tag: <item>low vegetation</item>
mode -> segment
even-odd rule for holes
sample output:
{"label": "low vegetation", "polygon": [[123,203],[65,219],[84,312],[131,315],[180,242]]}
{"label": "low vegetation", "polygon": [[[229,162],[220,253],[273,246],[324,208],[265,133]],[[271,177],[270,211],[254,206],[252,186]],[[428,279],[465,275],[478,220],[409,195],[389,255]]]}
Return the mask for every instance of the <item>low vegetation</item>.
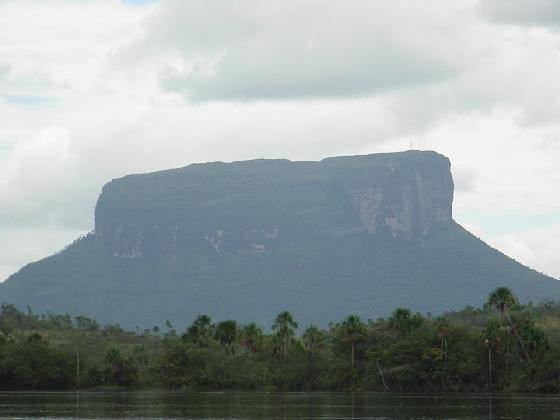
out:
{"label": "low vegetation", "polygon": [[404,308],[397,308],[388,319],[362,320],[353,314],[325,329],[314,326],[298,329],[298,323],[289,312],[281,312],[266,331],[254,324],[239,325],[233,319],[214,323],[207,315],[201,315],[183,332],[177,332],[170,322],[144,331],[125,331],[117,325],[100,326],[96,321],[83,316],[72,318],[68,315],[34,314],[31,309],[23,313],[10,304],[2,304],[0,316],[0,388],[7,390],[95,388],[180,388],[198,390],[244,389],[305,391],[314,390],[459,391],[519,391],[560,392],[560,305],[554,302],[521,305],[509,289],[502,287],[491,292],[482,308],[468,308],[437,317],[412,313]]}

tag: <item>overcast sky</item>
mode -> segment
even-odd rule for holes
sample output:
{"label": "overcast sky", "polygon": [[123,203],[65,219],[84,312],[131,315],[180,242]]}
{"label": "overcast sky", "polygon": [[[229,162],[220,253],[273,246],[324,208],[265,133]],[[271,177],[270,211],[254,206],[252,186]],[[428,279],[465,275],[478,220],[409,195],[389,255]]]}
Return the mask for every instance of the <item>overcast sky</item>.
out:
{"label": "overcast sky", "polygon": [[550,275],[560,278],[560,3],[556,0],[351,0],[239,0],[124,1],[120,0],[0,0],[0,281],[27,263],[47,256],[93,228],[93,209],[103,183],[126,174],[183,166],[193,162],[260,158],[320,159],[327,156],[405,150],[409,148],[435,150],[450,157],[456,186],[454,212],[456,220],[493,246],[525,264]]}

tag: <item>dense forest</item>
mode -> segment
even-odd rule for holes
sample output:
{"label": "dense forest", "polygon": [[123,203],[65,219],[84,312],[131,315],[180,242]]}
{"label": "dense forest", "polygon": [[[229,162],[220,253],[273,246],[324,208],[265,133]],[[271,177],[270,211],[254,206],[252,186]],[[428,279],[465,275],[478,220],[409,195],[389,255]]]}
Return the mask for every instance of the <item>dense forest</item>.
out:
{"label": "dense forest", "polygon": [[481,390],[560,392],[560,304],[550,301],[536,305],[521,305],[509,289],[502,287],[491,292],[481,309],[470,307],[436,317],[411,312],[404,308],[397,308],[388,319],[363,320],[353,314],[323,330],[312,325],[302,329],[289,312],[281,312],[266,329],[253,323],[242,325],[231,319],[214,323],[207,315],[201,315],[184,331],[176,331],[170,321],[148,330],[125,331],[117,325],[100,326],[96,321],[83,316],[35,314],[30,307],[25,313],[8,303],[2,304],[0,318],[0,387],[5,390],[125,388],[179,388],[197,390],[306,390],[477,391]]}

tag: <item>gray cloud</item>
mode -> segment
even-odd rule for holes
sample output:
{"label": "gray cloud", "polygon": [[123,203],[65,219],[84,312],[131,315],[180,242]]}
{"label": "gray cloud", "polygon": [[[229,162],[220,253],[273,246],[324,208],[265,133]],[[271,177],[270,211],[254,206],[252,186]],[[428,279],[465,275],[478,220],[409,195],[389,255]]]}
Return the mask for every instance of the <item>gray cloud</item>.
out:
{"label": "gray cloud", "polygon": [[480,4],[480,9],[483,15],[493,20],[501,22],[522,25],[539,26],[560,27],[560,3],[556,0],[483,0]]}
{"label": "gray cloud", "polygon": [[[205,2],[164,2],[156,15],[147,22],[145,35],[137,47],[150,48],[151,52],[176,51],[182,56],[182,64],[168,69],[162,74],[162,85],[165,90],[184,93],[189,100],[233,100],[339,97],[355,97],[444,80],[457,74],[461,68],[460,62],[464,51],[458,52],[454,47],[458,28],[452,28],[446,14],[435,9],[427,15],[423,6],[409,2],[374,2],[358,0],[352,3],[352,7],[337,1],[308,1],[260,2],[253,0],[225,3],[213,0]],[[423,20],[418,19],[419,14],[423,15]]]}
{"label": "gray cloud", "polygon": [[195,72],[186,75],[178,74],[164,79],[162,85],[165,90],[185,93],[188,99],[197,101],[212,100],[250,100],[266,98],[275,99],[366,96],[374,92],[378,93],[399,87],[403,88],[410,85],[426,83],[446,77],[451,73],[449,68],[435,61],[425,60],[410,60],[403,56],[399,57],[393,56],[386,51],[371,51],[368,55],[361,57],[357,54],[349,53],[347,57],[324,55],[320,52],[310,53],[301,48],[294,47],[288,56],[273,53],[268,59],[264,58],[262,62],[249,61],[250,51],[237,51],[229,54],[216,65],[215,74],[208,76]]}
{"label": "gray cloud", "polygon": [[[439,1],[412,2],[403,0],[355,1],[351,6],[335,0],[288,0],[278,3],[247,0],[226,3],[214,0],[202,3],[188,0],[183,2],[163,1],[145,23],[143,33],[132,45],[119,51],[117,65],[138,68],[151,66],[164,92],[181,94],[192,103],[207,101],[252,101],[345,99],[378,96],[384,98],[386,106],[399,115],[401,131],[424,130],[451,114],[469,112],[489,113],[498,108],[516,112],[516,122],[521,125],[555,124],[560,107],[559,84],[550,82],[559,73],[560,59],[551,53],[557,49],[554,34],[526,30],[523,26],[507,29],[481,18],[481,12],[493,14],[510,4],[496,0],[488,2],[449,2],[444,9]],[[537,9],[544,15],[549,3],[537,0]]]}

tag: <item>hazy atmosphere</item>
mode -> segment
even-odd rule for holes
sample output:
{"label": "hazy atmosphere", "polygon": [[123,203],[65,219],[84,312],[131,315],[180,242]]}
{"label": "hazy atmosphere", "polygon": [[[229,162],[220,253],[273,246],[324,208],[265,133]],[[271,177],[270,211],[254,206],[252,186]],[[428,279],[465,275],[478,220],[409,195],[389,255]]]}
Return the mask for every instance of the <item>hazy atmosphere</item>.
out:
{"label": "hazy atmosphere", "polygon": [[93,208],[104,183],[127,174],[184,166],[194,162],[243,160],[261,157],[318,160],[328,156],[361,154],[412,149],[435,150],[450,157],[455,184],[454,218],[483,240],[526,265],[554,277],[560,277],[560,76],[560,9],[556,0],[422,1],[234,1],[54,1],[0,0],[0,282],[29,262],[47,256],[93,228]]}

